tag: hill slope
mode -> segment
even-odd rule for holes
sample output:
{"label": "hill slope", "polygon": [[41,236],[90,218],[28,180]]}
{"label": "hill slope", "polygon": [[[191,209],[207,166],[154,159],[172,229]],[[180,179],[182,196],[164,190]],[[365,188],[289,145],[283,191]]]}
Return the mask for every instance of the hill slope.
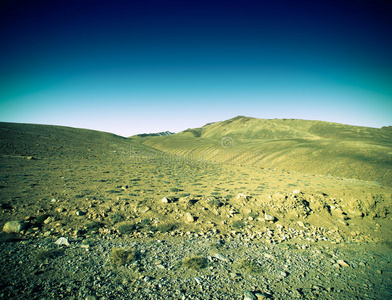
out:
{"label": "hill slope", "polygon": [[219,162],[239,164],[249,164],[272,168],[284,169],[309,173],[328,174],[339,177],[353,178],[370,181],[377,181],[388,185],[392,184],[392,132],[386,128],[381,129],[346,125],[328,122],[287,119],[279,119],[267,120],[240,116],[229,120],[208,124],[200,128],[189,129],[174,135],[163,137],[151,137],[143,140],[143,144],[171,154],[180,155],[189,159],[218,161]]}

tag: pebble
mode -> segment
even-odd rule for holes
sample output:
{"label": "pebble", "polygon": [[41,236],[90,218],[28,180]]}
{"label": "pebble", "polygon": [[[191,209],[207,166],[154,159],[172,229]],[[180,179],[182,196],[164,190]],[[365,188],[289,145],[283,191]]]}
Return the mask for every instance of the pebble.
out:
{"label": "pebble", "polygon": [[195,222],[195,219],[191,214],[187,213],[186,216],[186,220],[188,223],[192,223]]}
{"label": "pebble", "polygon": [[349,267],[349,264],[343,260],[337,260],[337,263],[341,266],[345,267]]}
{"label": "pebble", "polygon": [[68,246],[70,245],[68,239],[64,237],[60,237],[55,243],[55,244],[60,245],[64,245]]}
{"label": "pebble", "polygon": [[255,295],[257,299],[258,300],[267,300],[269,297],[267,294],[259,292],[258,292],[256,293],[255,294]]}
{"label": "pebble", "polygon": [[273,216],[268,214],[265,214],[264,219],[267,221],[272,221],[272,222],[276,220],[276,217]]}
{"label": "pebble", "polygon": [[256,296],[251,292],[249,291],[245,291],[244,294],[244,299],[242,300],[257,300]]}

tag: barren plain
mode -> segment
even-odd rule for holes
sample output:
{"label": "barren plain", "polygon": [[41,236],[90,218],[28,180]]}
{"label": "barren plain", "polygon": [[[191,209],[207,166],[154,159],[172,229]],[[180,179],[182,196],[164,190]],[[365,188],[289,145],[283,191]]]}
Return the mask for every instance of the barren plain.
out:
{"label": "barren plain", "polygon": [[392,222],[391,218],[392,202],[391,169],[392,163],[392,131],[388,128],[376,129],[313,121],[289,120],[266,120],[239,117],[168,136],[137,136],[126,138],[107,133],[81,129],[43,125],[0,123],[0,226],[14,220],[21,227],[13,233],[2,232],[0,236],[0,299],[311,299],[389,299],[392,295]]}

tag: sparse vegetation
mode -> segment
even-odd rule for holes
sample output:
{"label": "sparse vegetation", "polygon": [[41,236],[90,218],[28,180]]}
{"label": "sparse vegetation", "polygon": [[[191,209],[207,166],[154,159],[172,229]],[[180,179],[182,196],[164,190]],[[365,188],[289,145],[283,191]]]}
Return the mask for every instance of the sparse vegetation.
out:
{"label": "sparse vegetation", "polygon": [[44,261],[50,259],[52,259],[58,256],[59,255],[59,251],[58,250],[50,249],[38,249],[34,254],[34,258],[38,261]]}
{"label": "sparse vegetation", "polygon": [[123,235],[127,235],[132,233],[137,230],[137,226],[135,224],[125,221],[126,222],[117,223],[117,230]]}
{"label": "sparse vegetation", "polygon": [[116,213],[114,213],[109,216],[111,222],[114,224],[124,221],[124,216]]}
{"label": "sparse vegetation", "polygon": [[243,227],[244,229],[245,223],[241,220],[236,220],[238,221],[234,221],[232,224],[232,227],[236,229],[241,230]]}
{"label": "sparse vegetation", "polygon": [[210,207],[214,208],[218,208],[224,205],[223,204],[219,199],[211,198],[213,199],[209,199],[207,202]]}
{"label": "sparse vegetation", "polygon": [[44,224],[44,221],[50,216],[46,214],[45,214],[38,216],[36,219],[36,224],[40,225]]}
{"label": "sparse vegetation", "polygon": [[160,223],[162,224],[158,224],[156,228],[158,232],[164,233],[169,232],[175,230],[178,226],[177,224],[171,223]]}
{"label": "sparse vegetation", "polygon": [[190,269],[199,270],[204,268],[208,266],[208,259],[204,257],[200,256],[196,256],[196,257],[185,258],[182,263],[183,266]]}
{"label": "sparse vegetation", "polygon": [[236,268],[251,273],[261,273],[263,270],[256,262],[250,259],[242,259],[235,264]]}
{"label": "sparse vegetation", "polygon": [[120,266],[132,263],[136,259],[136,255],[137,253],[135,249],[130,249],[126,250],[123,248],[113,248],[111,252],[111,262],[116,266]]}

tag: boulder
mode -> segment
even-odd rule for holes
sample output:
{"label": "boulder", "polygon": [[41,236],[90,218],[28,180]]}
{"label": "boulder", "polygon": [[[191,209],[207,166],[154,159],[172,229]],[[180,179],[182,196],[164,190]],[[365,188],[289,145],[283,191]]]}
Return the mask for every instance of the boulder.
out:
{"label": "boulder", "polygon": [[22,230],[26,228],[26,224],[20,221],[10,221],[5,224],[3,228],[3,231],[7,233],[18,233],[22,231]]}

